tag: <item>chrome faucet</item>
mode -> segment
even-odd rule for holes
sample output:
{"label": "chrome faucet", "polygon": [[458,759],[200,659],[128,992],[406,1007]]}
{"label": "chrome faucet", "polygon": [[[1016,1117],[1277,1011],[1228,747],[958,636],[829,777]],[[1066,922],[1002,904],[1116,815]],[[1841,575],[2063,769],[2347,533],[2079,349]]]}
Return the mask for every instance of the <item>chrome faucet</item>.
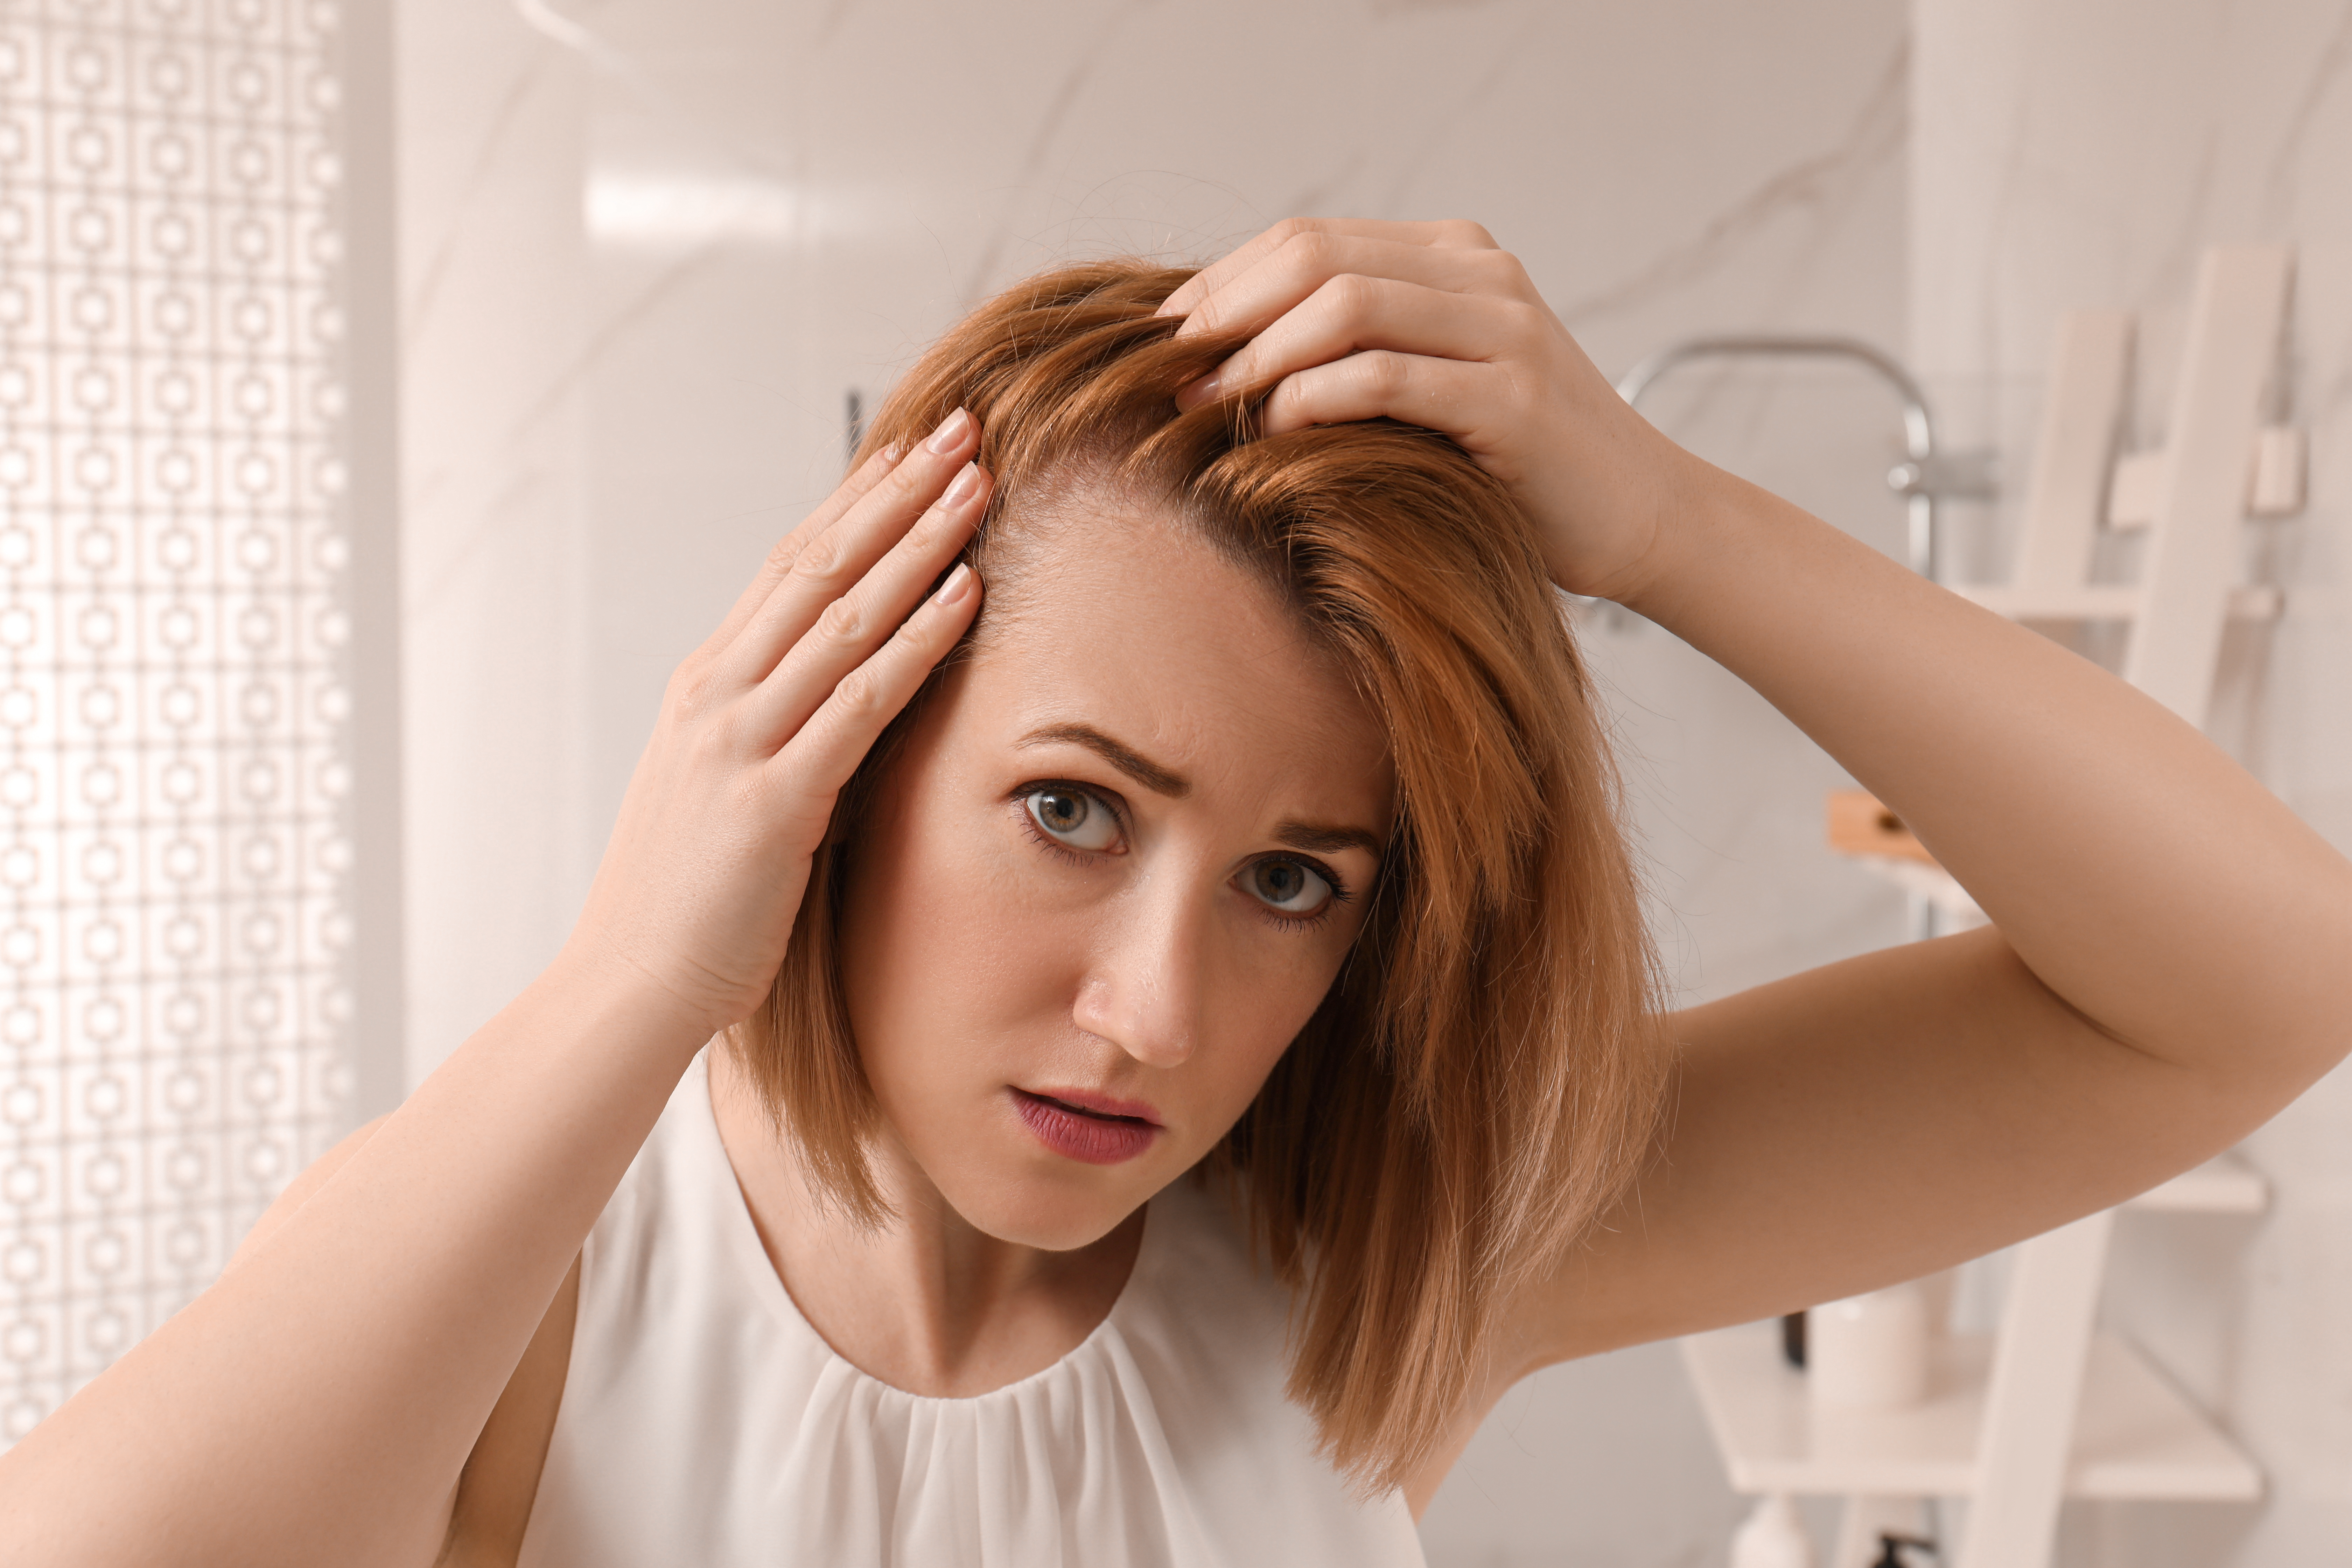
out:
{"label": "chrome faucet", "polygon": [[1983,500],[1993,495],[1990,452],[1976,451],[1939,454],[1936,447],[1932,416],[1923,391],[1906,370],[1890,356],[1861,340],[1832,335],[1736,334],[1699,336],[1669,345],[1643,358],[1616,383],[1616,391],[1632,406],[1664,373],[1696,359],[1737,357],[1843,358],[1864,365],[1893,388],[1902,405],[1907,460],[1889,470],[1888,484],[1906,500],[1908,559],[1911,568],[1933,581],[1937,575],[1937,499]]}

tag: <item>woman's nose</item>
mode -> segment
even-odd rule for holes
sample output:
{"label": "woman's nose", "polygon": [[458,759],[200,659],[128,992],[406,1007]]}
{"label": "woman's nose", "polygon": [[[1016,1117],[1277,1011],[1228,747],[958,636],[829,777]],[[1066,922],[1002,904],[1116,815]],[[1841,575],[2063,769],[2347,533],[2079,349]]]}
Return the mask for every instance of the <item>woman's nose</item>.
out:
{"label": "woman's nose", "polygon": [[1196,1047],[1202,988],[1202,925],[1206,913],[1149,899],[1126,910],[1096,950],[1096,960],[1078,988],[1072,1016],[1078,1028],[1108,1040],[1149,1067],[1173,1067],[1187,1060]]}

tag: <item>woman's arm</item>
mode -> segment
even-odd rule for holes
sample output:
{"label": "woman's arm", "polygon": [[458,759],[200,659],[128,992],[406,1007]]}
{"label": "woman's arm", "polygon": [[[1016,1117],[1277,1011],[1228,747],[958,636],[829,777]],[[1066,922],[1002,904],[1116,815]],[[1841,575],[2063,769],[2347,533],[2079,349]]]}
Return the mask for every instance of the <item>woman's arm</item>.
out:
{"label": "woman's arm", "polygon": [[1684,1050],[1676,1104],[1658,1157],[1623,1215],[1525,1300],[1517,1342],[1494,1388],[1546,1361],[1770,1313],[1930,1271],[2114,1203],[2225,1147],[2284,1106],[2345,1054],[2352,1020],[2352,867],[2194,729],[2085,659],[1936,587],[1800,510],[1681,452],[1618,400],[1508,257],[1475,226],[1300,222],[1277,227],[1198,278],[1170,304],[1195,330],[1255,331],[1219,380],[1276,386],[1266,408],[1271,428],[1384,415],[1444,430],[1515,489],[1563,588],[1615,598],[1664,626],[1747,679],[1900,815],[1990,914],[1996,928],[1872,954],[1730,997],[1670,1020]]}
{"label": "woman's arm", "polygon": [[441,1549],[461,1470],[594,1221],[696,1051],[766,994],[836,794],[884,725],[970,622],[980,595],[967,578],[926,603],[923,593],[971,536],[988,487],[969,462],[978,430],[962,416],[895,466],[878,458],[780,547],[715,636],[679,669],[572,942],[545,975],[457,1051],[207,1290],[0,1458],[0,1557],[65,1565],[431,1563]]}
{"label": "woman's arm", "polygon": [[[518,1560],[563,1391],[576,1315],[580,1266],[576,1258],[472,1447],[454,1489],[449,1518],[435,1568],[512,1568]],[[228,1266],[233,1268],[289,1218],[371,1139],[388,1119],[381,1116],[354,1131],[291,1182],[249,1230]]]}
{"label": "woman's arm", "polygon": [[1831,965],[1678,1015],[1670,1023],[1685,1051],[1675,1111],[1661,1157],[1617,1229],[1576,1259],[1531,1326],[1530,1353],[1541,1360],[1770,1314],[1932,1271],[2118,1202],[2234,1143],[2336,1063],[2352,1039],[2352,867],[2196,730],[2111,675],[2036,634],[1969,604],[1755,487],[1694,464],[1681,533],[1630,603],[1747,679],[1899,814],[1982,904],[1995,926]]}

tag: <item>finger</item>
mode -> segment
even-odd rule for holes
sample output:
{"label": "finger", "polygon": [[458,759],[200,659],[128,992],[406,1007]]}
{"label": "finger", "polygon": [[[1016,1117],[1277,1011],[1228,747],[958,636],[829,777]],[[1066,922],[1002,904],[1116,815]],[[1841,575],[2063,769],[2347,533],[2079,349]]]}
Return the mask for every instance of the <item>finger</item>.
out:
{"label": "finger", "polygon": [[1177,402],[1188,409],[1230,390],[1265,386],[1287,375],[1362,351],[1385,350],[1451,359],[1481,361],[1498,356],[1526,332],[1528,307],[1517,301],[1446,291],[1386,279],[1347,274],[1325,282],[1308,300],[1286,312],[1208,376],[1179,391]]}
{"label": "finger", "polygon": [[1311,233],[1354,237],[1438,248],[1495,248],[1493,238],[1479,226],[1460,221],[1418,222],[1348,219],[1292,218],[1277,224],[1185,282],[1154,314],[1189,314],[1200,300],[1251,268],[1295,237]]}
{"label": "finger", "polygon": [[1317,425],[1331,425],[1385,417],[1444,433],[1476,457],[1496,446],[1488,437],[1499,426],[1511,397],[1507,374],[1495,365],[1377,350],[1318,365],[1286,378],[1271,394],[1262,414],[1264,433],[1269,437]]}
{"label": "finger", "polygon": [[899,468],[907,454],[904,445],[895,443],[877,451],[785,537],[787,542],[805,540],[824,531]]}
{"label": "finger", "polygon": [[890,720],[907,705],[930,671],[971,623],[982,599],[980,580],[968,565],[959,565],[945,584],[900,625],[886,644],[836,682],[824,701],[767,765],[791,770],[797,786],[824,799],[844,788]]}
{"label": "finger", "polygon": [[[962,481],[980,437],[976,421],[961,408],[824,530],[803,540],[772,584],[769,594],[715,657],[720,679],[748,686],[761,680],[828,605],[846,592],[899,540],[944,505],[977,524],[974,493],[968,488],[948,500]],[[976,494],[984,501],[984,481]]]}
{"label": "finger", "polygon": [[1160,307],[1155,315],[1189,314],[1201,301],[1298,235],[1313,233],[1356,237],[1441,248],[1496,248],[1494,240],[1480,226],[1462,221],[1418,222],[1350,219],[1292,218],[1276,224],[1186,281]]}
{"label": "finger", "polygon": [[848,591],[824,605],[812,626],[783,652],[754,697],[753,742],[779,747],[799,729],[838,682],[869,656],[911,612],[971,538],[985,508],[989,476],[975,465],[967,471],[977,482],[952,502],[935,508]]}
{"label": "finger", "polygon": [[1242,335],[1257,333],[1337,278],[1350,275],[1388,279],[1454,293],[1476,293],[1529,300],[1540,300],[1516,257],[1501,250],[1451,248],[1310,231],[1294,237],[1253,267],[1197,302],[1177,334],[1181,338],[1211,333]]}
{"label": "finger", "polygon": [[825,501],[786,533],[771,551],[755,577],[740,596],[705,646],[714,649],[725,647],[781,581],[804,542],[832,525],[850,506],[871,491],[898,463],[901,454],[897,447],[887,447],[874,454],[839,486]]}

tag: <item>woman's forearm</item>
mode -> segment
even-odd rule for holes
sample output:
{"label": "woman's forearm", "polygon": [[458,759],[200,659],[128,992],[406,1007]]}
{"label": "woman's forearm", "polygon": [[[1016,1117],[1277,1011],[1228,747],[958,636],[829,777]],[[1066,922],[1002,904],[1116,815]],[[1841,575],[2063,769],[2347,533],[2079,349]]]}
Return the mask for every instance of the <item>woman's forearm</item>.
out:
{"label": "woman's forearm", "polygon": [[1944,591],[1792,505],[1694,459],[1678,514],[1629,604],[1745,679],[1878,795],[1964,884],[2042,984],[2114,1036],[2150,1054],[2262,1094],[2269,1085],[2294,1093],[2342,1055],[2352,1004],[2344,955],[2352,950],[2352,866],[2196,730],[2121,680],[2041,636]]}
{"label": "woman's forearm", "polygon": [[38,1427],[0,1463],[0,1536],[23,1561],[53,1563],[429,1563],[460,1466],[588,1231],[706,1034],[698,1020],[630,978],[567,958],[460,1048],[306,1203],[235,1263],[218,1282]]}
{"label": "woman's forearm", "polygon": [[278,1227],[258,1238],[210,1289],[0,1458],[0,1556],[47,1564],[422,1564],[435,1560],[460,1469],[586,1237],[689,1063],[716,1029],[759,1006],[773,982],[839,792],[879,734],[970,626],[982,595],[968,571],[932,592],[983,516],[990,481],[973,461],[979,426],[961,409],[912,450],[878,453],[772,552],[719,628],[674,674],[570,946],[547,974],[449,1058]]}

